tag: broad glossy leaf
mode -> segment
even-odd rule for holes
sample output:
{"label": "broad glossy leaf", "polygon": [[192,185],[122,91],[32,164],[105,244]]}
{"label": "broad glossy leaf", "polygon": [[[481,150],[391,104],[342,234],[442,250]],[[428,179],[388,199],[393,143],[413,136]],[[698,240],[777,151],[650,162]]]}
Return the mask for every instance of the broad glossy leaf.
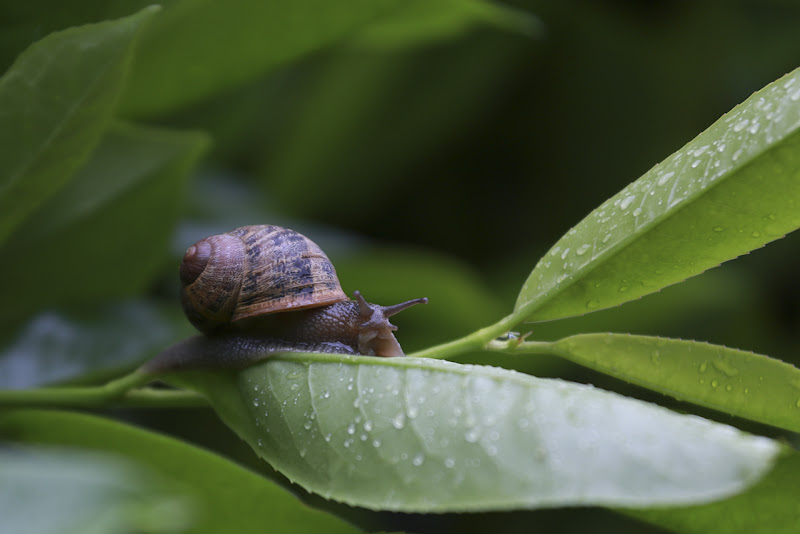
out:
{"label": "broad glossy leaf", "polygon": [[129,87],[125,95],[124,110],[132,116],[152,115],[176,109],[256,77],[303,55],[335,42],[361,26],[380,16],[387,15],[400,3],[395,0],[350,0],[343,2],[330,2],[326,0],[296,0],[292,2],[264,2],[260,0],[234,0],[226,2],[184,1],[169,5],[143,38]]}
{"label": "broad glossy leaf", "polygon": [[777,443],[764,438],[746,435],[733,428],[586,386],[555,380],[540,379],[499,368],[460,365],[445,361],[408,358],[387,359],[322,355],[280,355],[241,370],[187,371],[163,375],[163,379],[196,389],[207,395],[222,418],[266,461],[300,485],[325,497],[368,508],[408,511],[458,511],[586,505],[605,505],[639,507],[713,501],[739,492],[767,473],[778,450]]}
{"label": "broad glossy leaf", "polygon": [[514,313],[521,320],[540,321],[582,314],[626,302],[697,274],[779,238],[800,226],[800,73],[798,69],[764,88],[727,114],[677,152],[603,204],[571,230],[547,253],[530,275],[519,296]]}
{"label": "broad glossy leaf", "polygon": [[138,293],[147,285],[162,266],[171,231],[177,219],[189,170],[207,145],[207,139],[201,133],[179,132],[126,125],[114,125],[108,132],[90,159],[69,184],[40,208],[0,250],[6,260],[0,264],[0,292],[5,296],[0,312],[0,319],[19,317],[65,302],[83,302]]}
{"label": "broad glossy leaf", "polygon": [[4,241],[11,231],[35,209],[67,183],[71,176],[86,159],[100,139],[117,105],[127,73],[135,38],[140,28],[159,8],[152,7],[126,18],[67,30],[53,34],[32,45],[21,55],[0,80],[0,244]]}
{"label": "broad glossy leaf", "polygon": [[188,514],[187,504],[168,492],[157,476],[138,465],[108,455],[68,450],[24,447],[6,448],[0,449],[0,531],[11,534],[116,534],[124,534],[136,531],[165,533],[183,531]]}
{"label": "broad glossy leaf", "polygon": [[752,533],[787,534],[796,534],[800,529],[800,503],[797,496],[800,491],[800,456],[795,450],[778,459],[773,470],[760,481],[746,492],[726,500],[701,506],[644,510],[629,510],[624,513],[682,534],[748,534]]}
{"label": "broad glossy leaf", "polygon": [[74,413],[21,410],[3,414],[0,418],[0,434],[8,439],[37,444],[54,444],[115,453],[147,466],[167,480],[193,504],[194,519],[190,533],[205,534],[217,534],[227,532],[262,534],[266,531],[278,533],[354,533],[360,531],[337,518],[307,507],[290,493],[276,484],[219,456],[197,447],[148,431],[93,416]]}
{"label": "broad glossy leaf", "polygon": [[509,350],[523,352],[549,352],[599,371],[674,397],[731,414],[794,431],[800,433],[800,370],[790,364],[759,354],[701,342],[645,336],[603,333],[574,335],[552,343],[534,343],[508,344]]}
{"label": "broad glossy leaf", "polygon": [[142,300],[126,300],[98,306],[92,306],[92,310],[50,311],[40,313],[19,328],[0,348],[0,389],[20,389],[84,378],[94,378],[134,366],[181,336],[189,334],[186,322],[154,302]]}

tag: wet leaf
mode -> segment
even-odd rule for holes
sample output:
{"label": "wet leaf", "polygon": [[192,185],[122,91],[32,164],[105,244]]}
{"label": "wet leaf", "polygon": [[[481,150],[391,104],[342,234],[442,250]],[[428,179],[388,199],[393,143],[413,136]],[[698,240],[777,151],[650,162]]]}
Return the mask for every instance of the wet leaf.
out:
{"label": "wet leaf", "polygon": [[762,532],[772,534],[794,534],[800,530],[800,504],[797,497],[800,486],[800,456],[795,450],[779,459],[773,470],[758,483],[745,492],[729,499],[701,506],[633,511],[628,509],[625,513],[656,525],[684,534],[744,534]]}
{"label": "wet leaf", "polygon": [[514,313],[520,320],[541,321],[577,315],[624,303],[686,279],[781,237],[800,226],[800,73],[798,69],[760,90],[723,117],[677,152],[600,206],[564,236],[539,262],[523,286]]}
{"label": "wet leaf", "polygon": [[586,386],[555,380],[540,379],[507,370],[422,359],[303,355],[279,355],[241,370],[185,371],[163,375],[164,380],[196,389],[208,396],[218,413],[261,457],[298,484],[325,497],[368,508],[408,511],[456,511],[586,505],[646,507],[714,501],[741,491],[767,473],[779,448],[775,442],[692,416],[681,415],[656,406]]}
{"label": "wet leaf", "polygon": [[509,343],[508,350],[519,352],[549,352],[607,374],[689,402],[719,410],[730,414],[794,431],[800,433],[800,370],[790,364],[763,355],[702,342],[622,334],[579,334],[551,343]]}

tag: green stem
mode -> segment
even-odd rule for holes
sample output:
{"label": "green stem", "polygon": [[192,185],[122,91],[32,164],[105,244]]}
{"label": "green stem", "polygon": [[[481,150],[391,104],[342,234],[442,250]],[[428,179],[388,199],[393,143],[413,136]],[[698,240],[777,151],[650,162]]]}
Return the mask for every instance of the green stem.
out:
{"label": "green stem", "polygon": [[460,354],[474,350],[480,350],[488,348],[493,340],[509,331],[513,326],[519,322],[519,317],[515,315],[509,315],[496,323],[459,339],[438,345],[408,355],[414,357],[441,359],[445,359]]}
{"label": "green stem", "polygon": [[94,408],[116,406],[149,407],[174,407],[203,406],[208,404],[201,396],[191,392],[149,389],[135,389],[153,380],[153,375],[136,371],[100,386],[42,388],[23,390],[0,390],[0,407],[81,407]]}

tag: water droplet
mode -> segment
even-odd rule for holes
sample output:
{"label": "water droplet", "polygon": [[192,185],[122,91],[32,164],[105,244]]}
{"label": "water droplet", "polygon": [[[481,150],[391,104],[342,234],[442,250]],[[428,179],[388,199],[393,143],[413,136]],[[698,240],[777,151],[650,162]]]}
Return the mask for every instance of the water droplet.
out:
{"label": "water droplet", "polygon": [[620,286],[618,289],[619,292],[625,292],[630,288],[627,286]]}
{"label": "water droplet", "polygon": [[368,435],[365,433],[361,433],[359,437],[361,441],[366,441],[368,439]]}
{"label": "water droplet", "polygon": [[424,455],[421,453],[416,454],[412,460],[412,464],[415,466],[419,466],[423,464],[424,460]]}
{"label": "water droplet", "polygon": [[566,259],[567,256],[570,250],[570,249],[568,246],[563,252],[560,257],[561,257],[562,260]]}
{"label": "water droplet", "polygon": [[479,432],[477,428],[473,427],[472,426],[465,434],[465,440],[470,443],[474,443],[478,441],[479,437]]}
{"label": "water droplet", "polygon": [[308,420],[304,423],[304,427],[306,430],[310,430],[312,426],[312,422],[309,420]]}
{"label": "water droplet", "polygon": [[731,392],[733,390],[733,386],[729,384],[729,385],[726,386],[726,390],[727,392]]}
{"label": "water droplet", "polygon": [[632,204],[636,197],[636,195],[630,195],[621,201],[620,206],[620,207],[623,211],[625,210]]}
{"label": "water droplet", "polygon": [[725,227],[721,226],[716,226],[711,229],[715,232],[721,232],[725,230]]}
{"label": "water droplet", "polygon": [[710,147],[707,145],[700,148],[699,148],[692,153],[695,157],[698,157],[707,151],[706,150]]}
{"label": "water droplet", "polygon": [[657,181],[657,185],[662,186],[666,184],[674,175],[676,173],[672,172],[669,172],[665,174]]}
{"label": "water droplet", "polygon": [[741,148],[737,150],[736,150],[733,155],[732,157],[733,161],[735,161],[739,159],[743,152],[743,149]]}
{"label": "water droplet", "polygon": [[576,253],[579,257],[580,256],[584,254],[591,248],[591,244],[582,244],[577,250],[576,248]]}
{"label": "water droplet", "polygon": [[757,231],[753,231],[751,234],[752,237],[756,238],[760,237],[760,232]]}
{"label": "water droplet", "polygon": [[377,439],[376,439],[372,441],[372,446],[375,448],[379,448],[381,445],[381,441]]}
{"label": "water droplet", "polygon": [[800,100],[800,89],[798,89],[791,93],[790,98],[792,101],[796,101]]}
{"label": "water droplet", "polygon": [[326,390],[321,394],[321,398],[327,399],[330,398],[330,391]]}
{"label": "water droplet", "polygon": [[738,374],[739,370],[735,366],[728,362],[723,360],[716,360],[712,362],[715,369],[723,373],[728,377],[732,377]]}
{"label": "water droplet", "polygon": [[449,468],[453,468],[455,465],[455,461],[453,458],[449,458],[449,457],[445,459],[444,462],[445,467]]}
{"label": "water droplet", "polygon": [[373,423],[369,420],[368,420],[364,422],[363,425],[364,430],[368,432],[372,430],[373,428]]}
{"label": "water droplet", "polygon": [[711,386],[715,388],[717,388],[719,386],[719,382],[716,380],[712,380],[711,382]]}
{"label": "water droplet", "polygon": [[754,123],[748,128],[748,132],[752,134],[756,134],[759,130],[760,128],[760,124],[758,123]]}
{"label": "water droplet", "polygon": [[295,383],[294,383],[290,386],[290,390],[293,391],[295,391],[299,389],[300,388],[299,384]]}
{"label": "water droplet", "polygon": [[594,309],[600,306],[600,301],[596,299],[589,300],[586,304],[587,309]]}
{"label": "water droplet", "polygon": [[330,442],[332,438],[332,434],[330,433],[329,433],[324,436],[324,440],[327,442]]}
{"label": "water droplet", "polygon": [[707,362],[704,362],[700,364],[699,369],[698,369],[700,373],[702,373],[706,372],[708,366]]}
{"label": "water droplet", "polygon": [[258,398],[254,398],[253,401],[253,405],[256,407],[260,406],[259,405],[259,400]]}
{"label": "water droplet", "polygon": [[410,405],[409,407],[408,405],[408,418],[411,419],[416,418],[419,412],[419,408],[418,407],[414,405]]}
{"label": "water droplet", "polygon": [[734,132],[739,132],[743,130],[749,123],[749,119],[743,119],[735,124],[733,128]]}
{"label": "water droplet", "polygon": [[392,419],[392,423],[393,427],[399,430],[403,428],[404,428],[405,423],[406,419],[406,415],[403,411],[396,416]]}
{"label": "water droplet", "polygon": [[745,394],[749,394],[750,392],[750,391],[749,387],[745,387],[743,391],[744,391]]}
{"label": "water droplet", "polygon": [[355,430],[356,428],[354,423],[350,423],[347,428],[347,433],[351,435],[355,433]]}
{"label": "water droplet", "polygon": [[636,208],[632,213],[632,214],[634,217],[638,217],[642,212],[643,210],[640,208]]}
{"label": "water droplet", "polygon": [[263,447],[263,445],[262,438],[258,438],[257,443],[259,447]]}
{"label": "water droplet", "polygon": [[605,235],[603,239],[602,238],[602,243],[604,243],[604,244],[608,242],[612,235],[610,233],[606,235]]}
{"label": "water droplet", "polygon": [[702,162],[701,160],[697,159],[698,160],[693,161],[691,165],[692,168],[697,168]]}

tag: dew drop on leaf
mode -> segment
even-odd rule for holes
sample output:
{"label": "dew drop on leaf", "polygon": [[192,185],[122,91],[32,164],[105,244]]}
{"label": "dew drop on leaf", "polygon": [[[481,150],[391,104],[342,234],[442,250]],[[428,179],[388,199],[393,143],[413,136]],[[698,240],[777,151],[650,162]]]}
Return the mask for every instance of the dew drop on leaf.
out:
{"label": "dew drop on leaf", "polygon": [[672,172],[668,172],[657,181],[657,185],[662,186],[666,184],[674,175],[676,173]]}
{"label": "dew drop on leaf", "polygon": [[636,195],[630,195],[621,201],[620,206],[621,210],[625,210],[632,204],[636,197]]}
{"label": "dew drop on leaf", "polygon": [[393,427],[399,430],[405,427],[406,415],[403,411],[396,416],[392,419],[392,423]]}

